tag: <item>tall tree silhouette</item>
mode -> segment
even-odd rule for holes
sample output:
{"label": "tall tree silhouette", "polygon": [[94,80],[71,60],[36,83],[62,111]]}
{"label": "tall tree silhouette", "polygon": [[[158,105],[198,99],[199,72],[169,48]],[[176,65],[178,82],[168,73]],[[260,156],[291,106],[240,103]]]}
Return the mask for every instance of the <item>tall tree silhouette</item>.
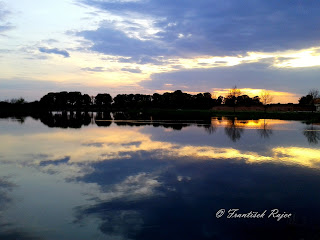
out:
{"label": "tall tree silhouette", "polygon": [[235,111],[237,102],[237,98],[241,95],[241,90],[236,87],[238,86],[235,86],[231,89],[230,89],[228,94],[225,99],[225,104],[231,106],[233,106],[234,110],[235,113]]}
{"label": "tall tree silhouette", "polygon": [[264,90],[260,93],[260,99],[261,101],[264,106],[264,110],[266,113],[267,109],[267,105],[271,103],[273,100],[273,96],[270,95],[272,94],[268,91]]}

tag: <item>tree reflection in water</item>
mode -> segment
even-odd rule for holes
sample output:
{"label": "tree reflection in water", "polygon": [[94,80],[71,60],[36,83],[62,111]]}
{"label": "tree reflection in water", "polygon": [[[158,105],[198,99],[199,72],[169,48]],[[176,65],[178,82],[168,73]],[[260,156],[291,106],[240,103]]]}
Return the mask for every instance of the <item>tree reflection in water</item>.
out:
{"label": "tree reflection in water", "polygon": [[234,142],[240,140],[242,134],[244,130],[244,129],[239,127],[236,123],[236,119],[234,118],[228,120],[227,121],[226,119],[227,123],[225,127],[225,132],[228,137]]}
{"label": "tree reflection in water", "polygon": [[102,126],[107,127],[111,125],[112,121],[112,120],[110,112],[97,112],[96,116],[95,117],[95,122],[97,125],[98,126]]}
{"label": "tree reflection in water", "polygon": [[304,135],[307,139],[310,145],[311,144],[318,144],[318,142],[320,139],[320,128],[317,127],[312,124],[311,125],[311,126],[306,127],[303,133]]}
{"label": "tree reflection in water", "polygon": [[[92,113],[84,112],[63,111],[61,112],[48,112],[32,116],[36,120],[40,119],[42,123],[51,128],[80,128],[91,124],[95,124],[100,127],[108,127],[113,123],[119,126],[148,126],[168,128],[179,131],[186,127],[195,126],[202,128],[210,135],[215,133],[220,126],[224,126],[225,133],[234,143],[240,140],[245,128],[252,128],[252,121],[242,120],[237,120],[237,118],[216,118],[204,120],[167,120],[155,119],[150,115],[140,112],[129,113],[127,112],[115,112],[111,114],[111,112],[90,112]],[[267,123],[268,119],[256,120],[254,126],[261,138],[270,138],[273,133],[272,124]],[[310,144],[318,144],[320,140],[320,128],[312,124],[304,129],[303,134],[307,139]],[[18,122],[24,124],[26,116],[14,116],[13,120]],[[168,118],[165,115],[163,119]]]}
{"label": "tree reflection in water", "polygon": [[273,133],[273,131],[271,127],[267,122],[266,124],[266,119],[264,119],[263,126],[263,128],[259,128],[258,131],[259,135],[263,138],[269,138]]}
{"label": "tree reflection in water", "polygon": [[205,130],[209,135],[210,133],[210,135],[215,133],[217,131],[218,127],[216,119],[212,119],[214,120],[211,120],[211,124],[209,125],[204,125]]}
{"label": "tree reflection in water", "polygon": [[49,127],[70,128],[80,128],[83,126],[87,126],[91,123],[92,115],[91,113],[91,115],[87,112],[78,112],[74,113],[72,110],[71,112],[63,111],[64,112],[59,113],[61,112],[55,113],[49,112],[40,116],[40,118],[41,122]]}

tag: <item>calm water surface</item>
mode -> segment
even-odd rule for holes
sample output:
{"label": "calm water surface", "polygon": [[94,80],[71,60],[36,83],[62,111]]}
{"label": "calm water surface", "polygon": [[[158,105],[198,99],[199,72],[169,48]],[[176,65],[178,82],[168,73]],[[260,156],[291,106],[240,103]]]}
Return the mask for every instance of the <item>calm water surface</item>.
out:
{"label": "calm water surface", "polygon": [[[212,119],[208,121],[106,121],[85,117],[67,122],[57,119],[36,120],[30,117],[23,120],[11,119],[0,119],[0,239],[65,239],[160,240],[177,239],[188,240],[217,239],[320,239],[320,125],[309,125],[296,121],[266,120],[244,120]],[[229,209],[239,209],[239,213],[267,211],[263,218],[227,218]],[[290,218],[278,220],[268,216],[272,209],[292,214]],[[217,218],[215,213],[224,208],[226,212],[221,218]]]}

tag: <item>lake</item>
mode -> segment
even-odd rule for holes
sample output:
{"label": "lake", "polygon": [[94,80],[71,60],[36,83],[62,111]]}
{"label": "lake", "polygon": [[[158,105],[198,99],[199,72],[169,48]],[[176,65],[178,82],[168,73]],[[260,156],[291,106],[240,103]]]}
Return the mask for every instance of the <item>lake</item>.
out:
{"label": "lake", "polygon": [[184,240],[227,239],[320,239],[320,125],[300,122],[267,119],[253,120],[242,120],[223,118],[213,118],[202,121],[198,120],[113,120],[110,116],[81,114],[77,117],[57,115],[45,118],[0,119],[0,239],[70,239],[157,240],[180,239]]}

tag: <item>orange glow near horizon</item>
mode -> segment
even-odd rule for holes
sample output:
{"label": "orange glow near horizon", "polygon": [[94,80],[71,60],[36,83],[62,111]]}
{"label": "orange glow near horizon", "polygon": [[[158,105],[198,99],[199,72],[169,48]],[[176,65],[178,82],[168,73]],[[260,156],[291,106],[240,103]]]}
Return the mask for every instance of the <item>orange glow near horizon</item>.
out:
{"label": "orange glow near horizon", "polygon": [[[286,103],[298,103],[298,100],[301,96],[297,94],[288,92],[284,92],[271,90],[267,90],[273,98],[272,102],[270,103],[281,103],[285,104]],[[262,91],[266,89],[259,89],[243,88],[239,88],[241,92],[241,95],[247,95],[250,97],[260,96]],[[216,98],[220,96],[226,97],[231,89],[213,88],[211,88],[211,90],[207,91],[211,93],[213,98]],[[154,92],[161,94],[165,93],[166,92],[173,92],[176,90],[157,90]],[[194,95],[200,93],[205,93],[203,92],[183,91],[183,92]],[[169,86],[173,86],[168,84],[167,84]]]}
{"label": "orange glow near horizon", "polygon": [[[299,95],[294,93],[277,91],[271,90],[267,90],[270,94],[273,98],[272,103],[298,103]],[[262,91],[263,91],[267,89],[261,89],[243,88],[239,88],[241,92],[241,95],[248,95],[249,97],[260,96]],[[213,90],[214,95],[217,97],[221,95],[225,97],[229,92],[232,89],[217,89]]]}

